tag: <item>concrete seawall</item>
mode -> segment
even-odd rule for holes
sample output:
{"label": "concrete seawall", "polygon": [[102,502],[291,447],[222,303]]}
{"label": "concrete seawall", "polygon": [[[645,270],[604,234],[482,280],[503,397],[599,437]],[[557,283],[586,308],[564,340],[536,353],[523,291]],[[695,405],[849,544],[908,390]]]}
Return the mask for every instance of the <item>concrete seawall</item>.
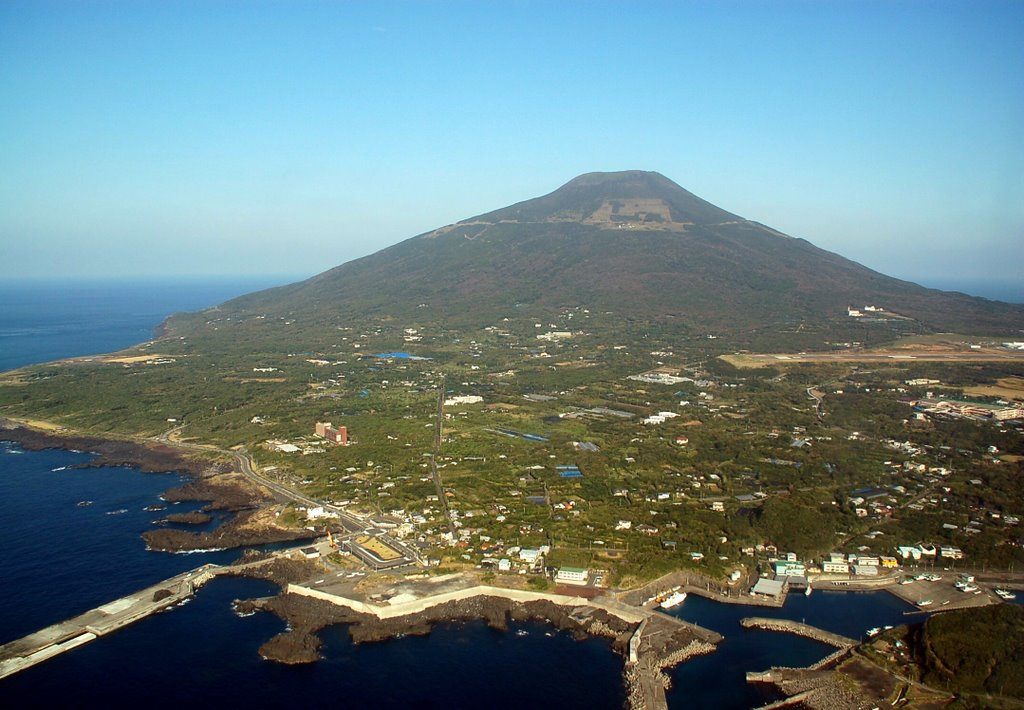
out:
{"label": "concrete seawall", "polygon": [[610,604],[580,597],[502,588],[483,585],[433,595],[392,605],[376,605],[290,583],[287,592],[322,600],[382,619],[389,619],[419,613],[435,606],[481,596],[499,597],[520,603],[535,601],[549,601],[558,605],[572,607],[589,606],[602,609],[626,622],[639,624],[649,615],[641,609],[632,609],[626,605]]}

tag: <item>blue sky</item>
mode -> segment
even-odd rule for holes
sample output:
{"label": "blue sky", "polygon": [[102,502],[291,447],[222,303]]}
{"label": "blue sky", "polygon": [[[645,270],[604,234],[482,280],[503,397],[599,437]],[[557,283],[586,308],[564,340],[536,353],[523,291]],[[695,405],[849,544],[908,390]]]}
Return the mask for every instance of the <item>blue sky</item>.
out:
{"label": "blue sky", "polygon": [[704,199],[887,273],[938,286],[989,279],[1024,286],[1024,7],[1022,2],[239,2],[32,2],[0,2],[0,279],[37,276],[314,273],[432,228],[551,191],[580,173],[598,170],[656,169]]}

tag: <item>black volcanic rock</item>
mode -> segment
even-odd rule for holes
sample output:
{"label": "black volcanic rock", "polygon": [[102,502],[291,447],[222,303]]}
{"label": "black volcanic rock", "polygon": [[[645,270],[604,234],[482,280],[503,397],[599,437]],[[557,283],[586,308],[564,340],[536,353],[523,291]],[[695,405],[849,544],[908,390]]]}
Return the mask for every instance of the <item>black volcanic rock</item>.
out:
{"label": "black volcanic rock", "polygon": [[968,332],[1013,333],[1024,327],[1024,307],[925,288],[883,275],[854,262],[711,205],[656,172],[629,171],[584,174],[551,193],[426,233],[296,284],[245,296],[223,305],[226,313],[286,316],[307,324],[340,322],[348,314],[441,320],[456,325],[482,325],[506,314],[517,303],[542,311],[577,305],[612,312],[625,318],[736,332],[777,324],[801,322],[811,325],[846,323],[846,306],[874,304],[916,320],[920,328]]}

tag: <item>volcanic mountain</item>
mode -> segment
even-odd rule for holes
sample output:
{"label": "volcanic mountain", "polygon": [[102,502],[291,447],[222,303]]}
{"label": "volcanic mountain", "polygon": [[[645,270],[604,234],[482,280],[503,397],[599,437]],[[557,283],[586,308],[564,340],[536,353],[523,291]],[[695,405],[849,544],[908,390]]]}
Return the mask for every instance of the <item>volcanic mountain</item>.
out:
{"label": "volcanic mountain", "polygon": [[302,282],[245,296],[225,304],[224,310],[332,322],[344,313],[405,319],[425,308],[438,319],[465,325],[489,323],[518,306],[540,312],[578,305],[636,320],[667,321],[703,328],[740,329],[787,323],[822,323],[848,319],[846,307],[874,304],[912,319],[923,329],[1012,333],[1024,327],[1024,307],[930,289],[888,276],[710,204],[656,172],[630,171],[583,174],[551,193],[425,233],[361,259],[345,263]]}

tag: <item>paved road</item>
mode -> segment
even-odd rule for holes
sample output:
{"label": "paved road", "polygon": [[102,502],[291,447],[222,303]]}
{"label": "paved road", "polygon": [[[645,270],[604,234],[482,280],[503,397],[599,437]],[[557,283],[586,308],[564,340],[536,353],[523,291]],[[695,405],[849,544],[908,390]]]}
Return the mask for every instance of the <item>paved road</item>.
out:
{"label": "paved road", "polygon": [[436,416],[433,454],[431,458],[431,470],[439,501],[451,533],[454,537],[457,531],[451,516],[446,495],[443,486],[437,464],[441,449],[443,420],[443,405],[445,393],[445,378],[440,379]]}
{"label": "paved road", "polygon": [[[279,483],[266,478],[255,471],[251,458],[245,450],[224,450],[213,446],[178,441],[172,437],[184,427],[180,426],[163,433],[154,439],[165,445],[187,450],[227,455],[234,459],[240,472],[248,479],[287,499],[309,507],[321,507],[337,515],[339,523],[350,533],[365,531],[369,526],[369,522],[351,514],[339,507],[326,502],[317,500]],[[379,534],[381,540],[405,555],[409,561],[423,563],[422,557],[417,551],[386,534]]]}

